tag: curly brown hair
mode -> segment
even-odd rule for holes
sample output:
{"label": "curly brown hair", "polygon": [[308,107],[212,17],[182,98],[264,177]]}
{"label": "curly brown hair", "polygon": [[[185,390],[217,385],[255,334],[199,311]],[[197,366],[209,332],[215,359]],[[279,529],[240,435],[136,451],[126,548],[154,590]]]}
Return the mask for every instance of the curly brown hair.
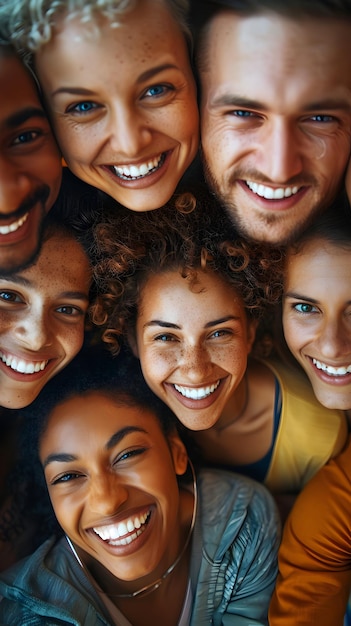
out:
{"label": "curly brown hair", "polygon": [[190,192],[176,195],[161,209],[140,213],[129,211],[123,207],[105,212],[103,219],[94,228],[94,240],[90,252],[93,262],[98,298],[92,309],[93,322],[103,328],[103,339],[116,354],[119,350],[121,337],[127,337],[135,328],[141,291],[148,278],[152,274],[177,270],[184,277],[188,278],[190,289],[197,281],[197,270],[216,271],[241,297],[247,313],[250,317],[258,317],[265,307],[276,302],[277,286],[270,281],[270,269],[281,259],[277,251],[259,244],[248,243],[237,235],[218,201],[204,187]]}

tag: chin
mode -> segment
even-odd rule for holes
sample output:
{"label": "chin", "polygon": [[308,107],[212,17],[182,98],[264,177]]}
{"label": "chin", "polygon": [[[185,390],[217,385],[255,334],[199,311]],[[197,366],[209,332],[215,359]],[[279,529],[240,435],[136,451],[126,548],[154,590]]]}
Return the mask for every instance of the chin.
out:
{"label": "chin", "polygon": [[329,409],[334,410],[339,410],[343,411],[351,409],[351,392],[341,395],[337,394],[321,393],[315,390],[315,395],[320,404]]}

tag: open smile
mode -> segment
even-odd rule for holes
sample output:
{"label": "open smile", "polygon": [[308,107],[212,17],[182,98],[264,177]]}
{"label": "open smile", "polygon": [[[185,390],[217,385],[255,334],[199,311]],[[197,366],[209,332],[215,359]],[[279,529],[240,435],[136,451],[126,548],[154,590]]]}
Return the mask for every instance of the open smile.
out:
{"label": "open smile", "polygon": [[161,168],[165,161],[167,153],[163,153],[158,156],[150,160],[139,165],[132,165],[110,166],[111,171],[123,180],[128,181],[135,181],[150,175],[154,173],[160,168]]}
{"label": "open smile", "polygon": [[253,193],[264,199],[269,200],[281,200],[296,195],[300,191],[301,187],[296,186],[290,187],[283,187],[275,188],[251,181],[247,180],[245,183]]}
{"label": "open smile", "polygon": [[27,213],[17,220],[8,225],[0,226],[0,236],[3,235],[7,235],[10,233],[16,232],[17,230],[23,226],[23,225],[27,220],[29,213],[28,211]]}
{"label": "open smile", "polygon": [[151,514],[151,510],[150,510],[140,515],[133,516],[121,522],[92,528],[93,532],[99,536],[102,540],[112,546],[125,546],[132,543],[134,541],[145,531],[149,522]]}
{"label": "open smile", "polygon": [[19,373],[24,374],[31,375],[39,372],[44,371],[50,360],[32,361],[28,361],[10,354],[6,354],[0,351],[0,357],[2,362],[9,368]]}
{"label": "open smile", "polygon": [[312,357],[312,362],[316,369],[317,369],[332,377],[341,377],[346,375],[351,374],[351,364],[344,366],[336,367],[328,365]]}
{"label": "open smile", "polygon": [[[214,405],[220,396],[226,393],[226,387],[223,386],[227,377],[218,379],[214,382],[195,387],[186,385],[181,385],[177,383],[165,382],[164,386],[167,391],[182,407],[196,412],[205,410]],[[180,417],[179,408],[176,414]]]}
{"label": "open smile", "polygon": [[203,387],[193,388],[194,387],[181,386],[177,384],[174,384],[174,388],[184,397],[194,400],[202,400],[206,398],[212,394],[218,387],[221,381],[219,379],[217,382]]}

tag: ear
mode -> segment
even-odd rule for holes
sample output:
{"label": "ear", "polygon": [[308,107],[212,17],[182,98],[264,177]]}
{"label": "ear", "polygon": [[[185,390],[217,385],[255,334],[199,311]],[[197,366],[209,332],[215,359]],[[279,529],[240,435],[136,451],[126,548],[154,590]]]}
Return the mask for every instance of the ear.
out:
{"label": "ear", "polygon": [[136,336],[135,329],[129,329],[127,333],[127,338],[128,342],[133,354],[136,358],[139,358],[139,354]]}
{"label": "ear", "polygon": [[258,320],[254,319],[248,319],[247,326],[247,340],[248,354],[251,352],[252,348],[256,335],[257,328],[258,324]]}
{"label": "ear", "polygon": [[176,432],[168,437],[168,441],[171,454],[173,461],[174,468],[177,475],[182,475],[186,472],[188,464],[188,455],[185,446]]}

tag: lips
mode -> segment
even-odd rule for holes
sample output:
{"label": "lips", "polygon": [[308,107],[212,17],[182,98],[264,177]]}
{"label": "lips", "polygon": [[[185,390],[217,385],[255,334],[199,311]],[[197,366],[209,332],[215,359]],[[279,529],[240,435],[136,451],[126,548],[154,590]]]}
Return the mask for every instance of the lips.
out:
{"label": "lips", "polygon": [[121,179],[127,181],[132,181],[140,179],[150,175],[158,170],[162,166],[164,162],[166,157],[166,153],[163,153],[158,156],[150,160],[139,165],[131,165],[111,166],[111,170]]}
{"label": "lips", "polygon": [[297,186],[289,187],[283,187],[275,188],[261,184],[251,181],[245,181],[250,190],[257,195],[262,198],[269,200],[281,200],[296,195],[301,188]]}
{"label": "lips", "polygon": [[[212,406],[222,394],[223,390],[223,384],[227,377],[219,379],[213,383],[196,387],[185,386],[167,382],[163,384],[165,388],[177,401],[177,406],[180,405],[195,412],[205,410]],[[177,417],[181,419],[181,412],[178,407],[175,411]]]}
{"label": "lips", "polygon": [[17,230],[23,226],[23,225],[27,220],[29,213],[28,211],[27,213],[17,220],[8,225],[0,226],[0,236],[8,235],[10,233],[16,232]]}
{"label": "lips", "polygon": [[91,530],[96,534],[105,542],[112,546],[123,546],[131,544],[134,541],[145,531],[151,515],[151,511],[150,510],[142,514],[133,516],[119,523],[95,527]]}
{"label": "lips", "polygon": [[6,366],[10,368],[16,372],[29,375],[37,373],[43,371],[46,367],[49,361],[48,360],[34,361],[28,361],[22,358],[17,357],[0,351],[0,356],[1,360]]}
{"label": "lips", "polygon": [[315,368],[327,374],[332,377],[341,377],[351,373],[351,364],[337,367],[332,366],[324,363],[312,357],[312,361]]}
{"label": "lips", "polygon": [[207,386],[196,388],[178,385],[174,384],[175,389],[183,396],[190,399],[195,400],[201,400],[209,396],[216,390],[220,383],[220,379],[217,382]]}

